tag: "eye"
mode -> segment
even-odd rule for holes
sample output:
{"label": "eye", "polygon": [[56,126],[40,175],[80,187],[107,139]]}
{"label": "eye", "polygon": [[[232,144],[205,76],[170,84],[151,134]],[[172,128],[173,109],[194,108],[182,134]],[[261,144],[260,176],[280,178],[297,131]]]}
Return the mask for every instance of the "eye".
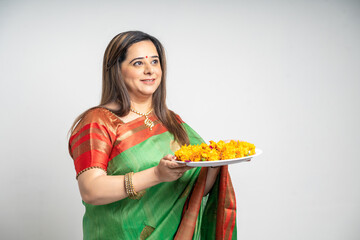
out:
{"label": "eye", "polygon": [[138,66],[142,65],[142,62],[141,61],[137,61],[133,63],[134,66]]}
{"label": "eye", "polygon": [[160,62],[159,61],[158,59],[154,59],[152,62],[152,64],[156,64]]}

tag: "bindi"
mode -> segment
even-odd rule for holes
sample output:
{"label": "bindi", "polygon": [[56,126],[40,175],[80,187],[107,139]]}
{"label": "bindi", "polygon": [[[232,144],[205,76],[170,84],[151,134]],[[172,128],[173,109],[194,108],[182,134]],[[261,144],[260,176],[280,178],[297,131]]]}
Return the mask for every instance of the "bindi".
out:
{"label": "bindi", "polygon": [[148,56],[145,57],[148,58]]}

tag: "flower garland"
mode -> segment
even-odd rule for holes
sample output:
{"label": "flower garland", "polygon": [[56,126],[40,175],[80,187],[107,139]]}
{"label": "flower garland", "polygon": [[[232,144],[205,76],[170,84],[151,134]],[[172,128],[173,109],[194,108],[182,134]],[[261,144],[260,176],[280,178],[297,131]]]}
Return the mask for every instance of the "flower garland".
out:
{"label": "flower garland", "polygon": [[256,154],[255,153],[255,145],[244,141],[238,141],[232,140],[226,144],[222,139],[218,142],[210,141],[209,145],[204,143],[197,145],[184,145],[177,151],[175,153],[176,159],[182,161],[187,162],[194,161],[192,162],[207,161],[211,161],[231,159],[240,158]]}

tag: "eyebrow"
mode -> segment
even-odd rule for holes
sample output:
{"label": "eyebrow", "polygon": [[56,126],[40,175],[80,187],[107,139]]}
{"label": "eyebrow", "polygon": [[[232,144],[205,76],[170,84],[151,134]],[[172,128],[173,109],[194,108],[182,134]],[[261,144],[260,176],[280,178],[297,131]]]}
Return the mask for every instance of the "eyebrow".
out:
{"label": "eyebrow", "polygon": [[[143,59],[145,58],[143,57],[138,57],[133,59],[129,62],[131,63],[136,60]],[[153,56],[149,57],[151,58],[159,58],[159,56],[155,55]]]}

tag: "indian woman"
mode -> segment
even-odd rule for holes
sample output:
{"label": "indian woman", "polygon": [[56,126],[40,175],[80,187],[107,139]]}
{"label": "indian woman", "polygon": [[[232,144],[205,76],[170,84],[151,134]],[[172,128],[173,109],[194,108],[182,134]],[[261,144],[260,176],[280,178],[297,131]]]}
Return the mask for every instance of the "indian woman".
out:
{"label": "indian woman", "polygon": [[87,110],[76,119],[71,129],[71,136],[69,142],[69,151],[74,162],[80,193],[85,209],[83,220],[83,239],[236,239],[236,211],[235,196],[228,171],[227,166],[215,168],[192,168],[177,162],[174,153],[183,144],[201,144],[204,140],[175,113],[166,107],[166,60],[163,46],[154,36],[138,31],[128,31],[116,35],[107,46],[103,61],[102,92],[100,104]]}

